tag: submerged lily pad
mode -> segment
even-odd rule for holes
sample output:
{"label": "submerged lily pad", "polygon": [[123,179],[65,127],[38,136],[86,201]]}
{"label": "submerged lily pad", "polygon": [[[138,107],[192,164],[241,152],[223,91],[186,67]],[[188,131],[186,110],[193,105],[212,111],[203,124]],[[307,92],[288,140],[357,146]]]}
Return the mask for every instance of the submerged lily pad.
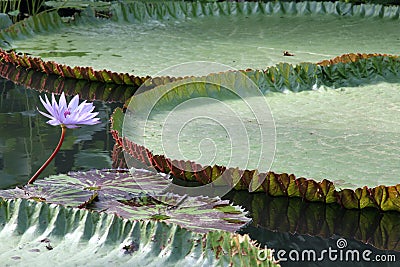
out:
{"label": "submerged lily pad", "polygon": [[141,194],[145,192],[156,194],[161,193],[171,182],[168,175],[165,176],[144,170],[90,170],[92,171],[80,172],[69,172],[67,175],[63,174],[48,177],[35,183],[36,185],[45,186],[52,186],[69,187],[98,193],[100,198],[107,197],[105,198],[122,199],[128,198],[135,194]]}
{"label": "submerged lily pad", "polygon": [[95,202],[94,209],[104,211],[108,213],[114,213],[124,218],[131,219],[151,219],[155,220],[175,223],[187,229],[197,232],[205,233],[217,229],[222,229],[233,232],[250,222],[250,218],[244,216],[245,212],[239,207],[230,205],[229,201],[216,198],[183,196],[170,194],[151,196],[152,195],[139,196],[126,200],[99,202]]}
{"label": "submerged lily pad", "polygon": [[84,172],[71,172],[67,174],[54,175],[41,180],[36,181],[34,185],[29,185],[11,190],[0,190],[0,197],[7,198],[23,198],[75,207],[83,207],[93,210],[102,211],[120,216],[129,219],[146,219],[161,220],[171,223],[176,223],[182,227],[198,232],[204,233],[214,230],[236,231],[251,221],[243,209],[219,198],[195,197],[168,194],[168,187],[172,183],[168,175],[164,175],[145,170],[136,169],[126,170],[95,170]]}
{"label": "submerged lily pad", "polygon": [[[260,250],[249,237],[222,231],[217,231],[206,234],[195,233],[184,229],[175,224],[166,224],[162,222],[150,221],[124,220],[116,216],[79,209],[74,209],[42,203],[20,199],[16,200],[0,200],[0,236],[8,242],[0,242],[0,255],[3,265],[53,266],[61,263],[65,265],[98,266],[106,263],[115,266],[132,266],[144,264],[151,266],[180,266],[184,265],[207,266],[218,266],[229,264],[240,266],[279,266],[272,262],[270,257],[265,261],[257,261],[257,255]],[[271,256],[271,250],[265,250],[264,252]]]}

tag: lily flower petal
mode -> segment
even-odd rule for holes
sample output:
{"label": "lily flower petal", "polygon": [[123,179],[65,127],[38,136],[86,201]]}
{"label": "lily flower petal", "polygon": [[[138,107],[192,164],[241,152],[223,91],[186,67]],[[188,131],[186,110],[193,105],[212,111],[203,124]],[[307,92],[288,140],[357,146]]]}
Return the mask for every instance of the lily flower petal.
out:
{"label": "lily flower petal", "polygon": [[77,107],[79,103],[79,95],[77,95],[73,97],[68,106],[68,109],[73,110],[75,110]]}
{"label": "lily flower petal", "polygon": [[68,105],[66,99],[64,92],[60,96],[58,104],[55,98],[54,94],[52,94],[52,99],[51,103],[45,94],[45,100],[39,97],[41,102],[49,114],[43,112],[38,109],[39,113],[50,119],[47,123],[54,126],[57,125],[63,125],[68,128],[76,128],[82,125],[92,125],[100,123],[100,119],[96,117],[98,114],[98,112],[93,112],[95,108],[92,103],[88,103],[84,101],[79,105],[79,95],[74,96]]}

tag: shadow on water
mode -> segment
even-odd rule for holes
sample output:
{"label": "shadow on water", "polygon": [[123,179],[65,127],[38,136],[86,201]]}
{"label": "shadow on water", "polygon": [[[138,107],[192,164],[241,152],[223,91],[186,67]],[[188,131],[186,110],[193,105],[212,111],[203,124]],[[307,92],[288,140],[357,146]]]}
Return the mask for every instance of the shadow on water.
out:
{"label": "shadow on water", "polygon": [[[257,240],[260,245],[275,249],[275,259],[279,250],[283,250],[283,258],[287,258],[287,261],[281,262],[283,266],[392,266],[397,266],[400,259],[400,214],[396,212],[380,212],[374,209],[354,210],[345,209],[336,204],[311,203],[303,201],[299,198],[269,197],[262,193],[249,194],[243,191],[232,191],[224,197],[243,207],[248,210],[253,220],[251,224],[244,228],[239,232],[249,234],[252,239]],[[309,250],[316,251],[316,260],[308,260]],[[338,241],[347,243],[342,249],[338,249]],[[378,263],[375,259],[376,255],[386,261]],[[332,249],[331,259],[329,255],[329,249]],[[299,251],[299,261],[295,260]],[[323,250],[327,250],[326,254],[321,254]],[[365,250],[365,258],[364,260],[362,254]],[[302,261],[302,253],[304,253],[304,261]],[[359,260],[355,257],[359,254]],[[370,263],[366,259],[371,259]]]}
{"label": "shadow on water", "polygon": [[[0,79],[0,188],[4,189],[25,183],[48,158],[58,143],[61,131],[59,127],[54,127],[46,123],[47,119],[36,111],[36,107],[44,111],[38,95],[45,95],[36,91],[27,89],[4,79]],[[100,124],[67,131],[63,145],[56,157],[44,171],[40,177],[61,173],[65,173],[71,170],[86,170],[96,168],[110,168],[112,163],[110,155],[114,142],[109,132],[109,118],[113,109],[120,104],[107,104],[95,100],[94,104],[101,120]]]}

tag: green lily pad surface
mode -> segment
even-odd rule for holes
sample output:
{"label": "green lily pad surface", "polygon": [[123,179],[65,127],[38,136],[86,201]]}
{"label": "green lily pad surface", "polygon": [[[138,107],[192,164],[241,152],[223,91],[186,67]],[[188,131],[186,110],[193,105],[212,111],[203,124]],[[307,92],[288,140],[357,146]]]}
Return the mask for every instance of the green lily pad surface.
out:
{"label": "green lily pad surface", "polygon": [[[297,93],[267,93],[265,97],[263,114],[254,114],[255,108],[249,111],[249,104],[258,102],[252,99],[229,99],[229,93],[208,91],[208,98],[204,98],[208,105],[191,105],[195,100],[205,96],[195,92],[201,91],[201,85],[193,84],[178,89],[174,95],[165,94],[160,98],[148,117],[136,116],[134,120],[125,116],[124,133],[129,140],[146,147],[156,155],[163,155],[174,160],[190,160],[202,165],[220,165],[228,167],[244,169],[256,169],[262,172],[272,171],[280,173],[293,173],[297,176],[306,177],[318,181],[325,179],[332,181],[340,188],[356,188],[365,186],[374,187],[378,185],[395,185],[399,182],[397,175],[400,171],[400,160],[397,156],[400,150],[400,117],[399,96],[400,82],[380,82],[358,87],[343,87],[335,90],[322,87],[318,90],[314,90]],[[264,159],[259,159],[260,151],[275,139],[268,139],[274,136],[259,136],[260,127],[269,123],[269,127],[276,127],[276,148],[272,166]],[[140,102],[150,104],[151,98],[157,95],[149,92],[135,96],[132,106]],[[270,108],[274,121],[257,120],[257,115],[265,120]],[[134,112],[141,114],[139,108]],[[164,103],[167,98],[169,103]],[[226,98],[221,97],[224,93]],[[248,155],[246,148],[250,151]]]}
{"label": "green lily pad surface", "polygon": [[[170,66],[191,61],[213,61],[225,64],[238,69],[262,69],[280,62],[296,63],[303,62],[315,62],[349,52],[400,54],[397,20],[400,12],[396,8],[371,5],[355,5],[340,3],[319,3],[313,2],[291,3],[286,2],[280,3],[204,3],[176,2],[164,3],[150,3],[114,4],[111,8],[111,19],[97,19],[85,13],[73,23],[65,24],[55,15],[51,17],[42,16],[32,23],[33,31],[26,30],[6,39],[9,47],[21,52],[71,66],[90,66],[98,70],[104,69],[137,75],[153,75]],[[46,22],[54,27],[44,26]],[[5,37],[9,32],[3,32]]]}
{"label": "green lily pad surface", "polygon": [[383,82],[359,87],[352,87],[302,92],[295,94],[271,94],[267,99],[273,113],[277,129],[277,140],[276,153],[272,169],[277,172],[286,172],[320,181],[325,178],[335,182],[336,186],[340,188],[355,188],[365,186],[374,187],[378,185],[395,185],[400,182],[398,175],[400,171],[400,160],[398,156],[400,151],[400,97],[399,93],[400,83]]}
{"label": "green lily pad surface", "polygon": [[[119,145],[131,156],[163,172],[170,173],[180,179],[208,184],[226,175],[240,181],[235,188],[253,191],[263,191],[274,196],[298,196],[312,201],[337,202],[347,208],[357,208],[376,207],[382,210],[399,210],[398,194],[400,188],[396,173],[398,169],[395,156],[398,150],[397,93],[399,85],[397,58],[374,56],[369,59],[351,60],[346,56],[334,60],[327,65],[304,64],[296,66],[280,64],[263,72],[251,71],[243,72],[258,84],[262,94],[249,98],[263,101],[263,109],[253,112],[252,117],[242,116],[250,103],[258,103],[246,97],[237,100],[238,95],[255,89],[245,83],[246,78],[232,78],[237,72],[214,74],[199,78],[189,78],[159,87],[135,96],[129,105],[123,122],[124,113],[118,109],[113,114],[113,135]],[[266,129],[276,126],[276,148],[272,169],[266,160],[254,161],[245,149],[232,149],[230,142],[236,134],[242,135],[242,144],[246,144],[246,139],[254,140],[251,133],[266,124]],[[226,158],[229,154],[218,153],[217,148],[227,146],[236,154],[230,158],[244,158],[243,165],[232,164]],[[258,153],[261,147],[273,143],[273,138],[255,142],[259,147],[247,143],[252,153]],[[207,105],[183,105],[195,100],[205,98],[209,100]],[[257,120],[256,115],[266,118],[271,111],[274,119],[274,125],[269,121]],[[233,124],[231,116],[239,119],[241,124]],[[227,80],[233,91],[224,89]],[[197,122],[203,127],[190,127]],[[231,112],[226,112],[226,106],[231,107]],[[259,164],[256,170],[249,167]],[[167,153],[172,146],[174,153]],[[152,111],[140,113],[146,108]],[[203,78],[203,83],[195,81]],[[206,119],[200,114],[207,114]]]}
{"label": "green lily pad surface", "polygon": [[[270,260],[262,261],[257,261],[257,253],[260,251],[248,237],[221,231],[204,234],[196,233],[183,229],[176,225],[153,221],[134,221],[124,220],[116,216],[79,209],[74,209],[21,199],[15,200],[0,200],[0,236],[5,242],[0,242],[0,258],[3,266],[100,266],[108,265],[117,266],[135,266],[139,265],[154,266],[219,266],[232,264],[236,266],[278,266]],[[265,250],[266,255],[271,255],[271,250]]]}

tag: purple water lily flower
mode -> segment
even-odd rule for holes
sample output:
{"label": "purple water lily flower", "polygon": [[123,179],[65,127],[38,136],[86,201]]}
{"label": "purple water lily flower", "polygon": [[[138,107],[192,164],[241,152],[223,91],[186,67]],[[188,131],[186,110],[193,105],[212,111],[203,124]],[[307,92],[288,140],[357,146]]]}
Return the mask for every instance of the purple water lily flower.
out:
{"label": "purple water lily flower", "polygon": [[45,95],[45,101],[39,96],[41,102],[48,112],[49,114],[43,112],[39,110],[38,111],[43,115],[50,119],[47,123],[54,126],[59,125],[64,126],[68,128],[76,128],[80,125],[92,125],[100,123],[99,118],[97,118],[98,112],[92,112],[95,108],[92,103],[86,103],[86,100],[79,104],[79,95],[74,96],[67,106],[67,104],[65,96],[63,91],[60,97],[58,104],[56,100],[54,94],[52,94],[52,102],[50,103],[49,99]]}
{"label": "purple water lily flower", "polygon": [[61,135],[59,142],[57,146],[51,155],[47,160],[40,168],[30,179],[27,184],[32,184],[49,164],[53,159],[61,148],[65,135],[67,128],[76,128],[80,125],[92,125],[100,123],[99,117],[97,119],[98,112],[93,112],[94,108],[95,108],[92,103],[87,103],[84,101],[79,105],[79,96],[77,95],[72,98],[72,99],[67,106],[66,98],[62,92],[58,104],[55,98],[54,94],[52,94],[52,100],[51,104],[49,100],[46,95],[44,100],[39,96],[40,100],[48,112],[49,114],[43,112],[38,109],[39,113],[50,119],[47,123],[54,126],[60,125],[62,130]]}

